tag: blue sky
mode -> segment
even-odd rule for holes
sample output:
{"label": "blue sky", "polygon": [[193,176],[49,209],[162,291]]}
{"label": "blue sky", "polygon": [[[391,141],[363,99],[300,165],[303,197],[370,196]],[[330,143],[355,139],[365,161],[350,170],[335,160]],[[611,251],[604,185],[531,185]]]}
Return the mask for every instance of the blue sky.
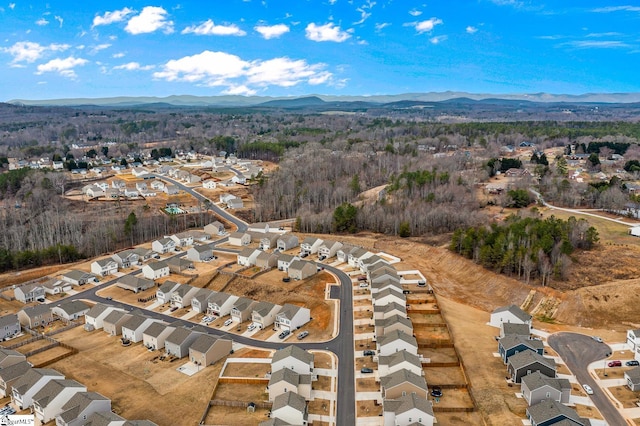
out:
{"label": "blue sky", "polygon": [[27,3],[17,0],[0,4],[0,100],[122,96],[215,95],[229,94],[275,96],[295,96],[309,94],[370,95],[453,90],[477,93],[535,93],[640,92],[640,80],[637,76],[640,60],[640,6],[634,1],[431,0],[427,1],[395,0],[217,0],[168,3],[137,0],[100,2],[58,1]]}

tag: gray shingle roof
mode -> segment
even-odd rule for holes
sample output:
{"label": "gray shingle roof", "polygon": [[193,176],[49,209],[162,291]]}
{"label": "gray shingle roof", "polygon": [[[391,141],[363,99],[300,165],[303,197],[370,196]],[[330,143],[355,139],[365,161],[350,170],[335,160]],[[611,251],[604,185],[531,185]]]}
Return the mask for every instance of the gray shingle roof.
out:
{"label": "gray shingle roof", "polygon": [[14,383],[13,388],[17,390],[21,394],[23,394],[35,384],[39,380],[43,377],[47,376],[58,377],[64,377],[64,375],[55,370],[51,369],[37,368],[33,368],[28,371]]}
{"label": "gray shingle roof", "polygon": [[528,407],[527,411],[530,417],[535,424],[540,424],[557,418],[564,417],[572,420],[576,425],[583,425],[585,424],[576,411],[556,401],[550,399],[546,399],[535,405]]}
{"label": "gray shingle roof", "polygon": [[306,400],[302,396],[290,391],[277,396],[274,400],[272,407],[272,411],[274,411],[287,406],[292,408],[302,413],[306,413]]}
{"label": "gray shingle roof", "polygon": [[504,323],[504,321],[501,325],[502,332],[505,336],[508,335],[516,335],[527,336],[531,333],[529,324],[511,323]]}
{"label": "gray shingle roof", "polygon": [[625,375],[631,380],[632,384],[640,384],[640,367],[636,367],[634,368],[629,370],[625,372]]}
{"label": "gray shingle roof", "polygon": [[67,423],[68,423],[77,418],[80,413],[91,404],[92,401],[103,400],[109,401],[109,399],[96,392],[78,392],[61,408],[64,410],[59,416]]}
{"label": "gray shingle roof", "polygon": [[380,378],[380,385],[386,389],[389,389],[407,382],[426,391],[427,391],[427,384],[425,378],[405,369],[401,369],[389,375]]}
{"label": "gray shingle roof", "polygon": [[524,336],[516,335],[507,335],[499,340],[499,345],[506,350],[507,350],[523,345],[533,350],[538,351],[543,350],[544,346],[543,341],[535,339],[530,339]]}
{"label": "gray shingle roof", "polygon": [[379,365],[386,365],[392,367],[400,364],[406,362],[421,368],[422,364],[419,357],[405,350],[401,350],[392,354],[388,356],[379,356]]}
{"label": "gray shingle roof", "polygon": [[412,336],[399,330],[394,330],[382,336],[378,337],[378,343],[380,347],[390,344],[394,344],[398,341],[403,341],[417,348],[418,347],[416,339]]}
{"label": "gray shingle roof", "polygon": [[544,357],[536,352],[530,351],[525,351],[514,354],[508,360],[508,364],[512,366],[516,371],[522,368],[537,362],[547,366],[555,370],[556,368],[554,359]]}
{"label": "gray shingle roof", "polygon": [[182,327],[177,327],[172,333],[168,335],[164,342],[166,342],[179,345],[183,343],[193,332],[192,330]]}
{"label": "gray shingle roof", "polygon": [[[191,345],[190,348],[198,352],[202,353],[206,353],[216,342],[222,338],[217,337],[206,334],[203,334],[196,339]],[[222,339],[225,340],[227,339]]]}
{"label": "gray shingle roof", "polygon": [[33,397],[33,401],[41,407],[45,407],[58,395],[66,388],[82,388],[86,389],[86,387],[77,381],[69,379],[57,379],[50,381],[41,388]]}
{"label": "gray shingle roof", "polygon": [[19,321],[17,315],[13,314],[8,314],[10,315],[5,315],[1,317],[0,318],[0,327],[10,326],[19,323]]}
{"label": "gray shingle roof", "polygon": [[285,303],[282,308],[278,313],[277,316],[282,318],[291,319],[295,316],[295,314],[302,308],[299,306]]}
{"label": "gray shingle roof", "polygon": [[157,322],[155,322],[151,324],[144,330],[143,335],[146,335],[153,338],[157,338],[169,325],[164,324]]}
{"label": "gray shingle roof", "polygon": [[432,403],[426,399],[422,398],[412,392],[411,394],[401,397],[395,400],[398,404],[392,404],[395,405],[392,410],[387,410],[389,400],[384,400],[384,411],[394,411],[396,415],[398,415],[413,409],[417,409],[422,412],[430,416],[434,416]]}
{"label": "gray shingle roof", "polygon": [[571,389],[571,385],[568,379],[552,378],[545,375],[538,371],[532,373],[523,377],[521,381],[529,390],[533,390],[538,389],[545,386],[548,386],[561,392],[564,389]]}
{"label": "gray shingle roof", "polygon": [[314,355],[304,350],[297,346],[291,345],[276,351],[272,358],[272,364],[287,358],[291,356],[307,364],[311,364],[314,360]]}
{"label": "gray shingle roof", "polygon": [[4,368],[0,369],[0,380],[6,384],[7,383],[22,376],[28,372],[32,367],[30,363],[25,360],[21,362],[8,366]]}
{"label": "gray shingle roof", "polygon": [[71,300],[73,301],[68,301],[60,303],[57,307],[61,309],[70,316],[77,314],[90,308],[86,303],[80,300]]}
{"label": "gray shingle roof", "polygon": [[500,307],[494,310],[492,313],[509,312],[524,322],[530,321],[533,318],[529,314],[522,310],[519,306],[513,305],[508,306]]}

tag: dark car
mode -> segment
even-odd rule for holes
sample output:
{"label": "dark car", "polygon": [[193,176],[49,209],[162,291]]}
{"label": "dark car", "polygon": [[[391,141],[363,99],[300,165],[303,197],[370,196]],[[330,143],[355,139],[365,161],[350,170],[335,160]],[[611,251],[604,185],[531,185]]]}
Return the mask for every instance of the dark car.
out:
{"label": "dark car", "polygon": [[371,356],[375,355],[375,351],[373,350],[364,350],[363,353],[364,356]]}
{"label": "dark car", "polygon": [[283,339],[287,337],[290,333],[290,331],[289,330],[285,330],[281,332],[278,337],[281,339]]}
{"label": "dark car", "polygon": [[620,367],[622,366],[622,362],[619,360],[613,360],[615,361],[610,361],[608,364],[607,363],[608,367]]}
{"label": "dark car", "polygon": [[373,373],[373,369],[369,368],[365,368],[367,367],[361,369],[361,373]]}
{"label": "dark car", "polygon": [[442,390],[440,386],[433,386],[431,392],[430,391],[431,396],[436,397],[442,397]]}
{"label": "dark car", "polygon": [[290,282],[291,280],[291,278],[289,277],[283,277],[282,280],[284,282]]}
{"label": "dark car", "polygon": [[626,366],[640,366],[640,362],[637,360],[630,360],[625,363]]}

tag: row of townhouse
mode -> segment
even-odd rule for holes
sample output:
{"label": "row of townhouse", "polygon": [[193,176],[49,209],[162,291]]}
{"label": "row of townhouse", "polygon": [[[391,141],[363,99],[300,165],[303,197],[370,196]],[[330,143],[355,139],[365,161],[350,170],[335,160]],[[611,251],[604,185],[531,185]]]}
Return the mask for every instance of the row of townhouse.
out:
{"label": "row of townhouse", "polygon": [[[112,423],[91,423],[99,419],[105,418],[118,423],[113,424],[125,424],[126,419],[111,413],[111,400],[98,393],[88,391],[87,387],[77,381],[65,378],[63,374],[53,369],[41,368],[33,368],[24,355],[16,351],[0,348],[0,397],[11,397],[11,404],[18,410],[23,410],[29,408],[41,424],[55,421],[56,426],[77,426],[89,424],[110,424]],[[156,424],[147,420],[137,423],[149,426]]]}
{"label": "row of townhouse", "polygon": [[64,322],[76,321],[82,318],[89,310],[91,306],[80,300],[64,300],[56,304],[43,304],[26,307],[22,309],[15,315],[21,327],[25,327],[31,329],[38,327],[44,327],[56,320],[60,320]]}
{"label": "row of townhouse", "polygon": [[543,356],[544,346],[542,341],[531,337],[532,316],[515,305],[496,308],[491,314],[489,325],[500,328],[498,339],[498,351],[507,369],[508,376],[513,383],[520,384],[521,395],[527,403],[526,415],[530,423],[535,426],[561,424],[565,422],[579,426],[586,426],[592,423],[587,419],[581,418],[575,410],[565,405],[570,403],[571,391],[572,387],[568,379],[557,377],[557,367],[554,359]]}
{"label": "row of townhouse", "polygon": [[289,278],[297,280],[302,280],[310,277],[314,275],[318,272],[319,268],[317,264],[313,262],[300,259],[300,257],[281,253],[269,253],[259,249],[244,248],[237,256],[237,264],[244,266],[256,266],[265,270],[277,267],[281,271],[287,272]]}
{"label": "row of townhouse", "polygon": [[75,286],[82,286],[90,282],[95,282],[96,278],[95,274],[78,270],[71,270],[62,274],[56,278],[49,278],[47,277],[18,286],[14,290],[14,297],[19,301],[26,304],[37,301],[44,301],[47,294],[53,295],[63,293],[69,291]]}

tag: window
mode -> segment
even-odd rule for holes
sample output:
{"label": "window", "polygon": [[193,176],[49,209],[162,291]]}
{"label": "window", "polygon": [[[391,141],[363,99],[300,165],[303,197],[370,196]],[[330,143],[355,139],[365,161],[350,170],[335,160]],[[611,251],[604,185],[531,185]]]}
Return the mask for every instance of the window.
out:
{"label": "window", "polygon": [[550,398],[551,397],[551,393],[550,392],[546,392],[546,398]]}

